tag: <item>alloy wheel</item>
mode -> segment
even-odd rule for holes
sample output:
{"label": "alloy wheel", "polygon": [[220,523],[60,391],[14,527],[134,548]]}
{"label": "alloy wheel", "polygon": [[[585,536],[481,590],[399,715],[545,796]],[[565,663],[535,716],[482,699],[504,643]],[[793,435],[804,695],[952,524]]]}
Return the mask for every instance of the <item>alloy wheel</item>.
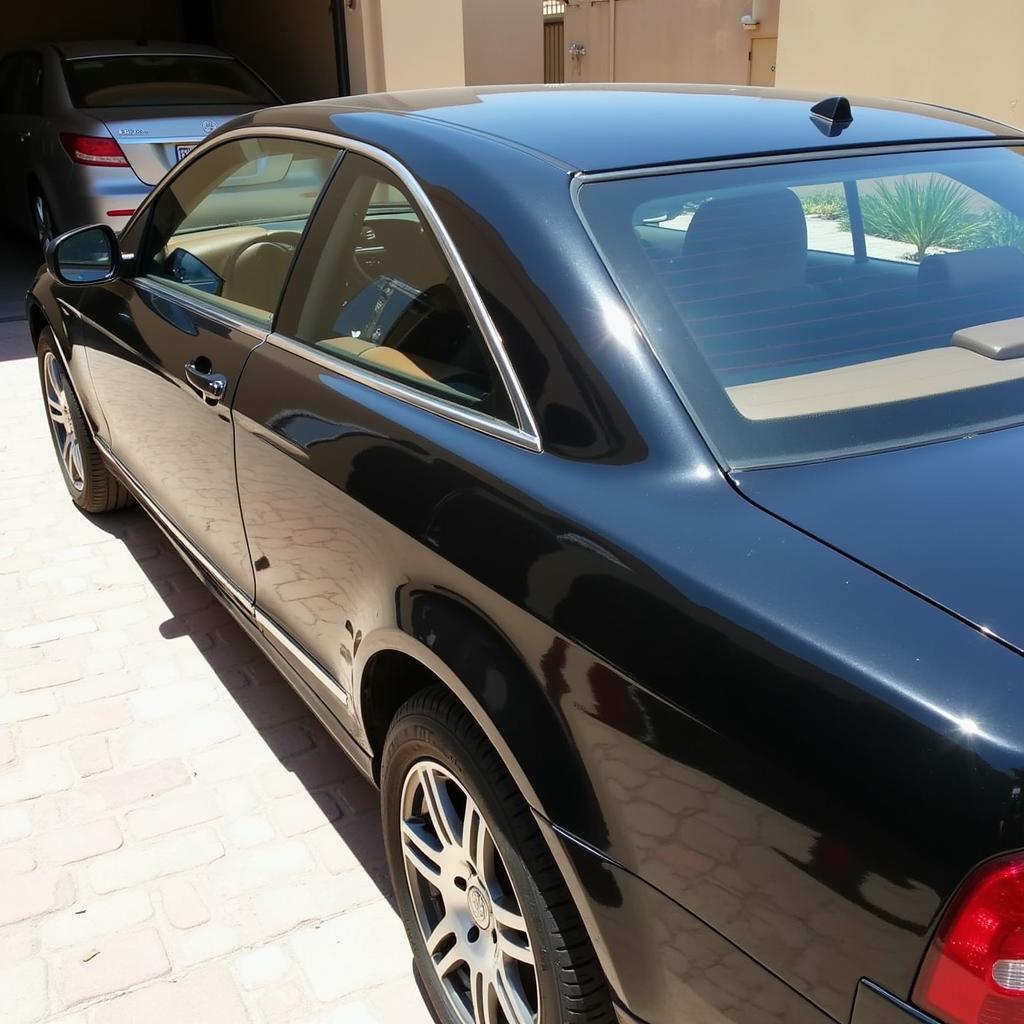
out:
{"label": "alloy wheel", "polygon": [[81,449],[68,403],[63,370],[52,352],[46,352],[44,360],[44,373],[46,402],[57,451],[72,487],[79,492],[84,489],[84,472]]}
{"label": "alloy wheel", "polygon": [[41,194],[37,193],[32,197],[32,212],[38,240],[40,246],[44,251],[48,241],[52,238],[53,232],[52,225],[46,201]]}
{"label": "alloy wheel", "polygon": [[539,1018],[539,997],[534,950],[519,901],[489,824],[467,791],[448,769],[431,759],[413,763],[405,779],[401,799],[401,843],[407,881],[426,950],[448,1000],[462,1024],[534,1024]]}

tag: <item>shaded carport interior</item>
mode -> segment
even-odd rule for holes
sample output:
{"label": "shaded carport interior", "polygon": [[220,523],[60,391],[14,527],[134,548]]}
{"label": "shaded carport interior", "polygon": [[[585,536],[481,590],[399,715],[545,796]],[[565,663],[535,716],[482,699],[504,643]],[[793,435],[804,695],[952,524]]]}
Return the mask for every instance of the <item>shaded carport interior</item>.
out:
{"label": "shaded carport interior", "polygon": [[[338,35],[342,0],[149,0],[48,0],[44,3],[9,3],[0,19],[0,55],[25,44],[62,40],[125,39],[192,42],[218,46],[248,62],[288,103],[340,94],[345,72],[338,59]],[[22,315],[24,295],[38,261],[33,243],[0,225],[0,321]]]}

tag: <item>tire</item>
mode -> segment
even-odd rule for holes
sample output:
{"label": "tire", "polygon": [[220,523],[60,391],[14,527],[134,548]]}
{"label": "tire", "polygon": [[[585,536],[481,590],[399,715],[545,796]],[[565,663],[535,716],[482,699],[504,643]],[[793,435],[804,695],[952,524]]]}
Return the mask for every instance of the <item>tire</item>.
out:
{"label": "tire", "polygon": [[31,185],[29,192],[30,217],[41,256],[44,255],[47,242],[58,234],[54,222],[50,206],[44,195],[37,185]]}
{"label": "tire", "polygon": [[577,910],[529,808],[500,759],[466,709],[442,685],[419,692],[398,710],[385,741],[381,779],[383,832],[392,881],[418,973],[439,1022],[453,1024],[612,1024],[615,1019],[605,980]]}
{"label": "tire", "polygon": [[47,328],[41,333],[37,347],[37,356],[43,399],[52,438],[66,487],[74,503],[85,512],[100,513],[124,508],[130,501],[129,491],[109,471],[93,439],[79,402],[66,372],[51,331]]}

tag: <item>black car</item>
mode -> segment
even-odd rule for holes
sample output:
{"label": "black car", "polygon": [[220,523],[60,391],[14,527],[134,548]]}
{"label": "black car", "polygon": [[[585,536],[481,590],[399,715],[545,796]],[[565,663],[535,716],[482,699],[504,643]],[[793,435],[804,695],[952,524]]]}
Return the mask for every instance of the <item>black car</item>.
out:
{"label": "black car", "polygon": [[382,792],[383,827],[395,888],[419,971],[439,1019],[449,1024],[642,1022],[1014,1024],[1024,1018],[1024,250],[1024,132],[939,108],[722,87],[456,89],[329,101],[255,112],[222,129],[170,172],[118,237],[100,225],[53,242],[27,302],[54,439],[75,504],[98,513],[138,499]]}

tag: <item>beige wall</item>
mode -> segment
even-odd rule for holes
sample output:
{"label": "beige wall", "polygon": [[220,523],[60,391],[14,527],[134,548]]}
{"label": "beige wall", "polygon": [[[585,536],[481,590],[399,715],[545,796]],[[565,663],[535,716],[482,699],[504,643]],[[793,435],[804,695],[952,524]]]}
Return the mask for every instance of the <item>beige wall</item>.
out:
{"label": "beige wall", "polygon": [[327,0],[235,0],[214,0],[214,13],[218,45],[249,63],[262,76],[289,102],[294,102],[337,95],[338,90],[332,19]]}
{"label": "beige wall", "polygon": [[870,0],[842,3],[832,0],[782,0],[776,86],[921,100],[978,112],[1012,124],[1024,125],[1024,22],[1020,0],[985,0],[965,8],[964,0]]}
{"label": "beige wall", "polygon": [[538,0],[463,0],[463,16],[466,84],[475,85],[543,82],[543,21]]}
{"label": "beige wall", "polygon": [[383,87],[390,91],[419,88],[461,85],[465,83],[462,0],[376,0],[380,9],[380,28],[383,57]]}
{"label": "beige wall", "polygon": [[63,40],[76,40],[132,38],[149,38],[155,40],[178,40],[182,36],[177,3],[127,3],[123,0],[54,0],[50,2],[24,2],[20,0],[8,0],[0,8],[0,53],[27,43]]}
{"label": "beige wall", "polygon": [[[751,38],[777,35],[779,0],[721,0],[615,0],[615,81],[696,82],[747,84]],[[609,5],[608,1],[567,7],[565,18],[565,44],[583,43],[587,54],[578,60],[565,56],[565,82],[608,81],[610,76],[609,49]],[[740,18],[751,13],[754,6],[761,24],[754,33],[743,30]]]}

